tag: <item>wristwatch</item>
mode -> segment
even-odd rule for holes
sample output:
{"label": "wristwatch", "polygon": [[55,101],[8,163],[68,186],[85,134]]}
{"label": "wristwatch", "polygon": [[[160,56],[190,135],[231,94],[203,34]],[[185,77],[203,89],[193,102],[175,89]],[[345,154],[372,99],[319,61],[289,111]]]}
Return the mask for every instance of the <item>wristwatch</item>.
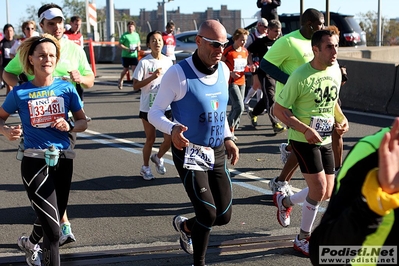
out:
{"label": "wristwatch", "polygon": [[70,132],[74,129],[75,125],[75,123],[71,120],[67,120],[67,124],[68,123],[70,128],[68,132]]}

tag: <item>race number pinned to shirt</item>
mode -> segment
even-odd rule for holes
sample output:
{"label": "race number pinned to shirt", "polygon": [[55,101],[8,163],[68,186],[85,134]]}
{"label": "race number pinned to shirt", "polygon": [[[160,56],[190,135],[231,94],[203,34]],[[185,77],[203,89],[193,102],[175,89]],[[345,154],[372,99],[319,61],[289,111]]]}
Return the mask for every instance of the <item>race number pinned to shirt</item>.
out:
{"label": "race number pinned to shirt", "polygon": [[56,119],[65,117],[65,110],[64,99],[61,97],[48,97],[46,98],[42,98],[31,100],[29,100],[28,104],[29,108],[31,125],[37,128],[45,128],[50,126]]}
{"label": "race number pinned to shirt", "polygon": [[205,171],[209,170],[213,170],[215,160],[214,151],[212,148],[203,146],[197,145],[190,143],[188,147],[186,148],[184,162],[183,167],[190,170]]}
{"label": "race number pinned to shirt", "polygon": [[334,118],[332,117],[324,117],[312,116],[311,119],[310,123],[310,127],[316,130],[322,138],[323,137],[330,136],[332,132],[334,124]]}
{"label": "race number pinned to shirt", "polygon": [[238,72],[244,72],[245,70],[246,65],[247,67],[247,60],[243,58],[234,58],[234,67],[233,71]]}

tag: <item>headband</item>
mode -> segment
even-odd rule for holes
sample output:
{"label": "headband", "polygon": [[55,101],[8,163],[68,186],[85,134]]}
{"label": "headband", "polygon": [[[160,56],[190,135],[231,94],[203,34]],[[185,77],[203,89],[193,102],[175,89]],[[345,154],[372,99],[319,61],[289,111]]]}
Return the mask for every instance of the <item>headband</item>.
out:
{"label": "headband", "polygon": [[38,39],[31,44],[33,45],[31,45],[29,50],[28,55],[32,55],[37,45],[41,44],[39,43],[49,42],[53,44],[56,48],[57,46],[54,41],[48,38],[41,38],[39,39]]}

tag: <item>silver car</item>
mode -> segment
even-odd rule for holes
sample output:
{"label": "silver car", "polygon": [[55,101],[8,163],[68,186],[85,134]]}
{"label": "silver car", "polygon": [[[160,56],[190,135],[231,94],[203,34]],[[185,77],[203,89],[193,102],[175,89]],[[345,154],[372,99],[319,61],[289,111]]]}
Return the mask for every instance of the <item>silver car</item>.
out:
{"label": "silver car", "polygon": [[197,49],[197,45],[195,39],[198,32],[197,30],[193,30],[189,31],[185,31],[175,35],[176,41],[176,45],[175,52],[178,53],[190,53],[192,54]]}

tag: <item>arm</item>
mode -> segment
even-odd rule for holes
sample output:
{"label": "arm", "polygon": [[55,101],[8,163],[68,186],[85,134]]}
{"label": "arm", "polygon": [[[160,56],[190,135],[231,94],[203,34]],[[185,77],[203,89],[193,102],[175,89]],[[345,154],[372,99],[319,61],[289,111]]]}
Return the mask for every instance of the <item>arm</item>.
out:
{"label": "arm", "polygon": [[274,79],[279,82],[284,84],[287,82],[289,75],[282,71],[276,66],[265,59],[262,59],[261,62],[260,67],[264,72],[268,74]]}
{"label": "arm", "polygon": [[276,102],[274,106],[274,115],[282,122],[294,130],[298,131],[304,134],[306,139],[307,140],[309,144],[314,144],[320,142],[322,142],[322,138],[320,136],[317,132],[317,131],[297,119],[289,109],[282,106],[278,103]]}
{"label": "arm", "polygon": [[81,75],[81,73],[77,70],[73,70],[68,72],[70,76],[70,79],[74,82],[81,84],[82,88],[86,88],[84,89],[91,88],[94,84],[94,74]]}
{"label": "arm", "polygon": [[22,127],[21,125],[13,126],[7,126],[5,123],[9,115],[1,106],[0,109],[0,133],[5,136],[8,140],[12,141],[20,139],[20,138],[22,134]]}
{"label": "arm", "polygon": [[343,113],[341,108],[337,102],[335,105],[334,113],[335,123],[335,129],[336,129],[338,134],[341,135],[342,135],[348,131],[349,130],[349,126],[348,121],[344,114]]}
{"label": "arm", "polygon": [[142,80],[139,80],[135,78],[133,78],[133,88],[134,90],[138,90],[141,88],[142,88],[147,85],[151,82],[159,77],[162,73],[162,68],[160,68],[155,71],[154,71],[152,75]]}

